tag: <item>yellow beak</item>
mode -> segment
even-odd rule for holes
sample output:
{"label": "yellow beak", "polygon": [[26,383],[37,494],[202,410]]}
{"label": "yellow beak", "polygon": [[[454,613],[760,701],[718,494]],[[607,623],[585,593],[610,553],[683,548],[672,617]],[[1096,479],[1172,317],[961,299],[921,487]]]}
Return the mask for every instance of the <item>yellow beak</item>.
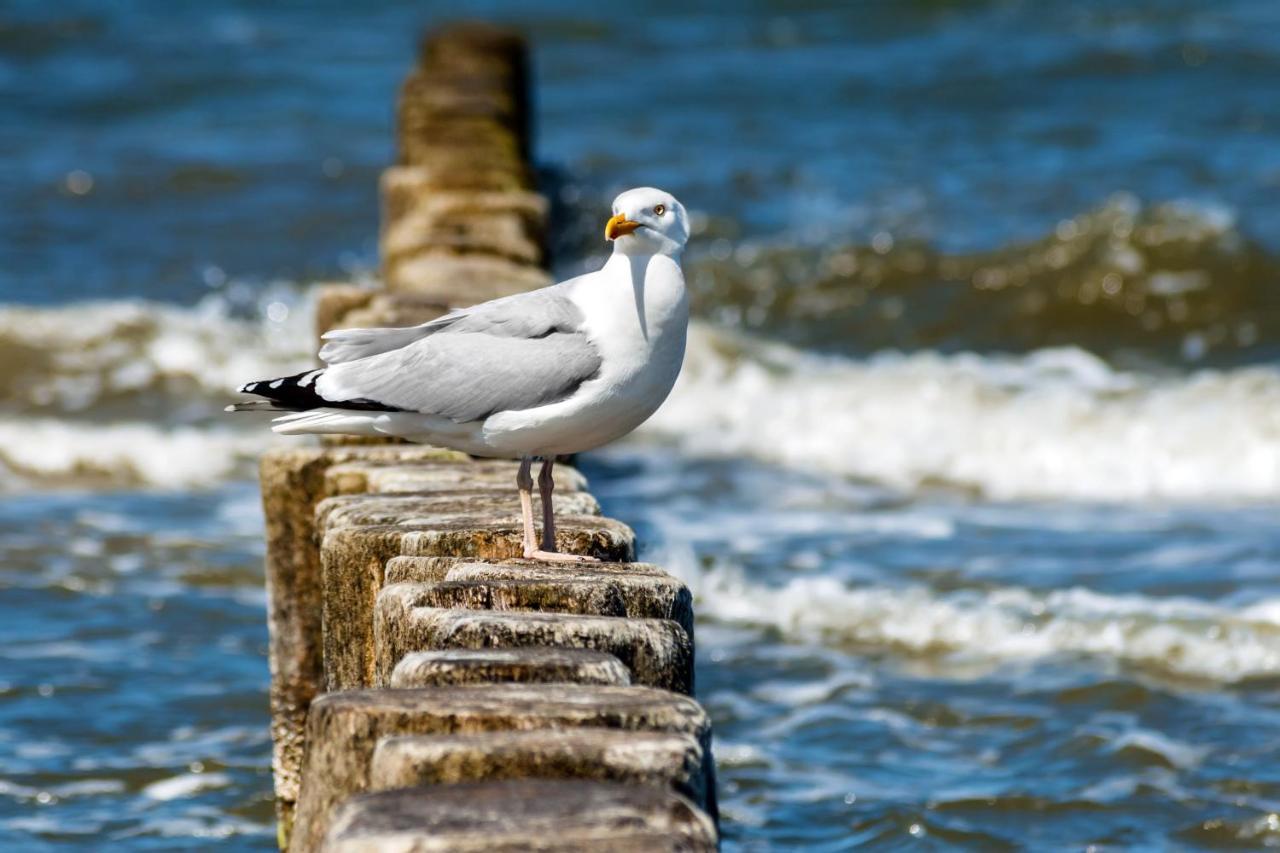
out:
{"label": "yellow beak", "polygon": [[641,227],[641,223],[630,220],[626,218],[625,214],[620,213],[607,220],[605,231],[605,236],[606,240],[615,240],[619,237],[629,234]]}

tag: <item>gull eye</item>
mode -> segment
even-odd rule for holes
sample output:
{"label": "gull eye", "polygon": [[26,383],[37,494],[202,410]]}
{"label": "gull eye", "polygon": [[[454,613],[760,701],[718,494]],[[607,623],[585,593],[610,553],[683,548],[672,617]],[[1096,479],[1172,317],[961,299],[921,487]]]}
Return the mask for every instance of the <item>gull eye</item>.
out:
{"label": "gull eye", "polygon": [[653,209],[654,214],[660,216],[664,214],[666,210],[665,205],[660,203],[656,205]]}

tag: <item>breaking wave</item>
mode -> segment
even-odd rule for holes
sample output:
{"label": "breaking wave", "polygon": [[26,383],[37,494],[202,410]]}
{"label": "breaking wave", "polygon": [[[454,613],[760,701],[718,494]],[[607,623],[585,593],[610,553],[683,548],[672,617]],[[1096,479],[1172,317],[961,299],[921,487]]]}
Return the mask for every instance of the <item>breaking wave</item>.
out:
{"label": "breaking wave", "polygon": [[180,488],[206,486],[249,472],[252,460],[273,440],[259,419],[236,420],[221,413],[233,388],[244,380],[299,369],[311,363],[311,316],[306,300],[291,288],[270,288],[246,306],[217,293],[190,307],[132,300],[83,302],[52,308],[0,307],[0,489],[71,486]]}
{"label": "breaking wave", "polygon": [[105,415],[137,416],[161,409],[163,415],[183,417],[182,406],[194,406],[185,413],[188,420],[209,412],[199,405],[201,397],[222,397],[247,377],[264,376],[277,369],[309,365],[313,357],[310,307],[296,290],[274,287],[257,296],[252,306],[238,306],[235,301],[216,293],[190,307],[138,300],[86,301],[53,308],[14,306],[0,307],[0,395],[6,411],[66,415],[93,410],[97,419]]}
{"label": "breaking wave", "polygon": [[1228,683],[1280,674],[1280,599],[1267,599],[1239,609],[1190,599],[1163,599],[1137,595],[1111,595],[1078,588],[1038,591],[1015,587],[942,593],[922,587],[848,586],[826,575],[799,577],[777,587],[752,581],[737,565],[721,561],[705,568],[691,552],[663,553],[661,561],[690,585],[702,616],[775,629],[790,638],[889,648],[905,654],[984,665],[1061,656],[1086,656],[1113,660],[1172,676]]}
{"label": "breaking wave", "polygon": [[273,443],[273,435],[257,421],[254,429],[164,425],[134,421],[94,424],[46,418],[0,418],[0,490],[17,490],[24,487],[148,487],[174,489],[211,486],[235,476],[250,476],[255,457]]}
{"label": "breaking wave", "polygon": [[[881,353],[864,359],[820,355],[694,323],[683,376],[671,398],[641,433],[678,443],[687,453],[748,456],[783,465],[865,479],[907,491],[934,486],[969,490],[995,499],[1058,498],[1089,500],[1265,500],[1280,497],[1280,372],[1266,366],[1163,375],[1121,371],[1079,348],[1059,348],[1012,356]],[[150,486],[182,489],[245,474],[252,459],[273,440],[259,418],[228,419],[220,412],[234,386],[244,380],[301,369],[311,362],[309,318],[299,299],[280,320],[236,316],[214,302],[187,308],[142,302],[88,303],[53,309],[0,309],[0,348],[23,357],[4,360],[5,410],[0,415],[0,487],[31,485]]]}
{"label": "breaking wave", "polygon": [[673,395],[643,430],[696,454],[747,456],[782,465],[866,479],[907,491],[936,485],[970,491],[992,499],[1155,500],[1269,500],[1280,497],[1280,370],[1258,367],[1164,375],[1121,371],[1079,348],[1048,349],[1017,356],[998,356],[884,353],[863,359],[819,355],[695,325],[684,369]]}
{"label": "breaking wave", "polygon": [[[1122,196],[1103,208],[1065,222],[1040,242],[974,257],[945,256],[883,238],[857,249],[722,247],[712,233],[702,239],[710,248],[689,264],[696,294],[717,324],[694,323],[683,376],[669,401],[641,432],[697,454],[745,455],[778,464],[872,481],[906,491],[945,486],[996,499],[1119,501],[1273,500],[1280,496],[1280,371],[1270,366],[1233,366],[1211,357],[1230,341],[1255,355],[1279,337],[1268,325],[1280,312],[1266,310],[1280,266],[1239,234],[1229,213],[1174,204],[1144,207]],[[222,416],[232,388],[247,380],[300,370],[313,363],[311,311],[304,288],[278,284],[261,291],[233,284],[190,307],[128,299],[0,310],[0,488],[65,484],[182,487],[240,475],[270,439],[260,419]],[[1116,367],[1145,361],[1094,355],[1154,342],[1217,365],[1214,369]],[[724,327],[759,328],[788,343],[771,343]]]}

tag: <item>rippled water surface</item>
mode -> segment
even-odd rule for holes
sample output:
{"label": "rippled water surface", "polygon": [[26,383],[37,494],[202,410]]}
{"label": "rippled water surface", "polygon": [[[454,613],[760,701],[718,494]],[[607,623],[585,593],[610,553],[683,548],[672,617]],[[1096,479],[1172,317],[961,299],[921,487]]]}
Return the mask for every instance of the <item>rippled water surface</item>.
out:
{"label": "rippled water surface", "polygon": [[[1280,415],[1280,99],[1280,7],[1270,1],[919,2],[750,3],[721,15],[674,3],[615,5],[465,3],[458,8],[525,26],[536,44],[538,148],[558,209],[557,268],[567,274],[599,262],[599,215],[617,188],[651,182],[675,191],[696,214],[686,266],[697,313],[683,376],[668,405],[632,439],[582,462],[606,511],[638,529],[646,557],[677,572],[698,596],[699,695],[714,717],[728,849],[974,848],[1251,849],[1280,845]],[[261,425],[219,416],[232,385],[309,364],[309,283],[371,276],[375,263],[378,170],[393,158],[392,97],[432,11],[414,3],[16,3],[0,11],[0,194],[0,741],[0,848],[272,848],[261,525],[252,462],[272,442]]]}
{"label": "rippled water surface", "polygon": [[0,582],[6,612],[0,631],[0,748],[5,756],[0,791],[0,846],[17,851],[74,844],[89,849],[189,849],[233,837],[235,847],[274,844],[266,705],[266,634],[260,562],[263,552],[256,488],[248,481],[188,493],[78,492],[10,498],[0,504]]}
{"label": "rippled water surface", "polygon": [[1275,672],[1280,663],[1280,543],[1272,509],[1129,508],[991,503],[935,494],[906,495],[748,464],[701,460],[672,469],[668,455],[634,449],[598,456],[587,470],[606,506],[631,521],[651,546],[645,556],[673,568],[700,596],[698,689],[717,724],[719,768],[729,837],[747,847],[840,849],[875,842],[894,847],[911,837],[990,850],[1017,846],[1274,845],[1280,829],[1272,818],[1280,788],[1273,747],[1280,735]]}

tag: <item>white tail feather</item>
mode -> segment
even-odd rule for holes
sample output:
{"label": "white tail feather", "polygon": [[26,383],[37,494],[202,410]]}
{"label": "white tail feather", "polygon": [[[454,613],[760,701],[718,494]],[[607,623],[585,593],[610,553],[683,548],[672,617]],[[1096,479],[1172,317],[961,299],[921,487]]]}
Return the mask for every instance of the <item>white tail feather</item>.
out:
{"label": "white tail feather", "polygon": [[367,436],[377,436],[383,434],[375,427],[376,413],[330,409],[318,409],[295,413],[274,419],[272,429],[276,434],[289,435],[316,434],[341,434]]}

